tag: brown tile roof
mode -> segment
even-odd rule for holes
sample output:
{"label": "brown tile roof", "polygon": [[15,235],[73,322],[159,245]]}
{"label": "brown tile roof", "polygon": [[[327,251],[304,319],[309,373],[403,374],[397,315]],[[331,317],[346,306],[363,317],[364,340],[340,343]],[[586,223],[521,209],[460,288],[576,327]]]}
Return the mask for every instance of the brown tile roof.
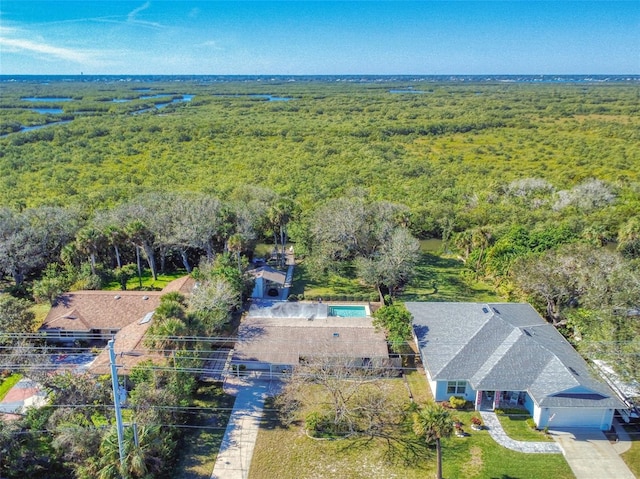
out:
{"label": "brown tile roof", "polygon": [[71,331],[89,331],[93,329],[103,330],[110,329],[120,329],[143,318],[147,314],[155,310],[159,303],[159,298],[164,293],[157,291],[146,292],[138,291],[77,291],[62,295],[55,306],[51,308],[40,330],[44,331],[61,329]]}
{"label": "brown tile roof", "polygon": [[329,318],[312,320],[293,318],[247,318],[241,323],[238,334],[239,338],[235,348],[234,361],[256,361],[277,364],[297,364],[301,356],[339,356],[359,358],[388,358],[387,344],[384,334],[375,330],[370,318],[350,318],[328,317]]}
{"label": "brown tile roof", "polygon": [[196,283],[196,282],[191,276],[187,275],[172,281],[165,286],[162,291],[162,295],[171,292],[179,292],[185,295],[190,295]]}
{"label": "brown tile roof", "polygon": [[[143,346],[143,339],[153,320],[140,324],[140,321],[136,321],[124,327],[115,335],[114,349],[116,353],[116,364],[119,365],[118,372],[125,375],[130,373],[132,368],[141,362],[149,359],[158,364],[164,363],[165,358],[161,353],[150,351]],[[106,347],[94,360],[89,368],[89,372],[93,374],[108,374],[110,371],[110,366],[109,353]]]}

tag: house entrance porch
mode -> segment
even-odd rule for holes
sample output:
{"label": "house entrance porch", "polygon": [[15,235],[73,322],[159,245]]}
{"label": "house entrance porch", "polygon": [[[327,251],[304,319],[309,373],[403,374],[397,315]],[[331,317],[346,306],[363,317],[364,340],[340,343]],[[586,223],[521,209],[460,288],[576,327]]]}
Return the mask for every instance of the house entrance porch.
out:
{"label": "house entrance porch", "polygon": [[518,391],[476,391],[476,398],[475,409],[477,410],[492,411],[498,408],[526,408],[525,404],[526,400],[526,392]]}

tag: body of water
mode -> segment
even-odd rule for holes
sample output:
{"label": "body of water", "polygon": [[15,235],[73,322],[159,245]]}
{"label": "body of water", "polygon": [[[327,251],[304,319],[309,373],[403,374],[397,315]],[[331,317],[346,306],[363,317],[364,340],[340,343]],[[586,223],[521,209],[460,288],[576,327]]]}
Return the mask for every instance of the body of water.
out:
{"label": "body of water", "polygon": [[156,94],[154,95],[144,95],[139,97],[139,99],[144,99],[142,100],[150,99],[154,99],[168,97],[172,95],[166,94]]}
{"label": "body of water", "polygon": [[57,125],[69,124],[73,120],[65,120],[63,121],[53,122],[35,126],[27,127],[23,127],[19,130],[14,132],[5,134],[0,136],[1,139],[15,133],[21,133],[38,130],[52,126]]}
{"label": "body of water", "polygon": [[256,98],[266,99],[268,101],[289,101],[293,99],[289,97],[281,97],[275,96],[268,94],[250,94],[249,97]]}
{"label": "body of water", "polygon": [[[175,104],[184,102],[188,102],[192,101],[192,100],[195,95],[191,94],[183,95],[182,94],[182,98],[173,99],[171,102],[161,103],[155,104],[153,108],[147,108],[136,111],[131,114],[139,114],[151,111],[155,109],[159,110],[171,104]],[[169,95],[161,95],[164,96],[171,96]],[[156,95],[155,98],[159,98]],[[143,98],[145,97],[140,97]]]}
{"label": "body of water", "polygon": [[21,98],[22,101],[35,102],[70,102],[74,100],[73,98],[67,97],[25,97]]}
{"label": "body of water", "polygon": [[32,108],[31,111],[34,111],[41,114],[61,114],[63,113],[63,109],[57,108]]}

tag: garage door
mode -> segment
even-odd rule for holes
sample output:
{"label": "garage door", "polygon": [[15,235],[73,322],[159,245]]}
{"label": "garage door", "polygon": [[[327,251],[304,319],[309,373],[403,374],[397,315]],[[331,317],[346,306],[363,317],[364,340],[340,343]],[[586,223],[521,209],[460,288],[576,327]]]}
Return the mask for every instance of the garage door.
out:
{"label": "garage door", "polygon": [[607,414],[607,409],[569,408],[552,408],[549,412],[549,417],[548,426],[550,429],[564,427],[584,427],[601,428],[603,420]]}

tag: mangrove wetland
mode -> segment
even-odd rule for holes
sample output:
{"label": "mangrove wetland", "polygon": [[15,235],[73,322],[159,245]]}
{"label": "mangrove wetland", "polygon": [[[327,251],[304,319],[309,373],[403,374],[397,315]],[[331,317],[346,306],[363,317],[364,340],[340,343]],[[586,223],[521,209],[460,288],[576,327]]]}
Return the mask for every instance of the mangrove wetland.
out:
{"label": "mangrove wetland", "polygon": [[[0,345],[18,347],[15,334],[32,333],[41,319],[36,313],[65,291],[77,289],[154,288],[154,279],[191,272],[214,288],[189,304],[177,296],[167,299],[168,323],[187,335],[220,334],[249,290],[244,273],[252,257],[273,251],[277,262],[292,247],[298,262],[294,299],[337,298],[391,303],[405,300],[528,301],[588,359],[606,359],[622,376],[639,378],[640,364],[640,84],[637,79],[605,79],[429,78],[322,78],[74,77],[70,78],[0,77],[0,275],[2,279]],[[68,447],[73,437],[30,438],[59,459],[48,477],[95,477],[114,465],[113,448],[97,432],[85,446],[105,448],[102,459]],[[176,372],[155,381],[154,390],[190,404],[206,392]],[[159,438],[156,454],[170,470],[180,435],[173,434],[165,441],[151,423],[142,433]],[[103,382],[90,391],[69,377],[69,385],[51,384],[57,395],[73,387],[97,404],[106,404]],[[80,417],[32,413],[29,428],[52,429]],[[0,475],[49,467],[18,455],[0,468]],[[157,399],[149,396],[149,379],[141,373],[134,378],[139,408]],[[170,425],[185,418],[163,417],[153,421]]]}

